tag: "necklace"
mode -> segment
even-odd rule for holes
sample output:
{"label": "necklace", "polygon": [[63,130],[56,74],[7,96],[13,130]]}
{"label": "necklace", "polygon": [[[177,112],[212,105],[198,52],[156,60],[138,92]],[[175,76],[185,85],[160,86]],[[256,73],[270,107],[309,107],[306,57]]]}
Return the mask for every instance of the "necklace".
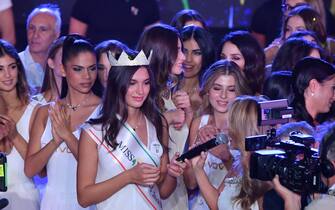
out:
{"label": "necklace", "polygon": [[142,116],[142,113],[141,115],[138,119],[136,124],[134,128],[133,126],[133,131],[134,129],[135,133],[138,128],[140,124]]}
{"label": "necklace", "polygon": [[80,103],[76,105],[74,105],[70,103],[66,103],[67,108],[72,109],[70,110],[76,111],[83,105],[85,105],[88,100],[89,99],[91,94],[88,95],[90,96],[88,96]]}

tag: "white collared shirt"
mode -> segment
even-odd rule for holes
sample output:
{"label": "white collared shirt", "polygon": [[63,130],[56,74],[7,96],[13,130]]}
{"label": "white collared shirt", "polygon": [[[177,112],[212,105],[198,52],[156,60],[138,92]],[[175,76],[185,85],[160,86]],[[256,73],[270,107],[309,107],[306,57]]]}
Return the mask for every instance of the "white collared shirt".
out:
{"label": "white collared shirt", "polygon": [[44,76],[44,71],[42,66],[38,63],[34,61],[29,50],[29,46],[27,46],[25,50],[19,53],[19,56],[23,64],[25,71],[28,84],[30,86],[33,95],[37,93],[40,89],[42,87]]}

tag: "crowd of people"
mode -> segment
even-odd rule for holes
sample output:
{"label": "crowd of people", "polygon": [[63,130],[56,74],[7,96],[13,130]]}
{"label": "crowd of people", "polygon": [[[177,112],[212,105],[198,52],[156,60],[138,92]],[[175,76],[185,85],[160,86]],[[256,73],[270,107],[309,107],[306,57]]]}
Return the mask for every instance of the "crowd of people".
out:
{"label": "crowd of people", "polygon": [[[59,36],[62,23],[59,8],[53,4],[44,4],[37,7],[29,14],[26,25],[28,45],[23,52],[18,53],[10,39],[0,39],[0,152],[6,154],[8,190],[0,193],[0,198],[6,198],[9,202],[5,209],[12,210],[24,209],[33,210],[125,209],[204,210],[210,209],[241,210],[283,209],[290,210],[322,208],[326,210],[335,208],[335,83],[335,51],[333,38],[328,37],[323,15],[310,1],[285,0],[281,34],[265,49],[260,42],[261,35],[246,31],[233,31],[223,36],[219,45],[215,46],[210,30],[201,14],[194,10],[183,10],[177,13],[170,24],[157,23],[157,13],[150,14],[150,18],[142,16],[143,5],[131,6],[130,14],[147,20],[137,24],[133,31],[119,31],[125,29],[120,25],[110,30],[91,26],[100,21],[93,13],[87,13],[88,6],[99,8],[105,6],[89,1],[75,6],[78,10],[71,19],[69,35]],[[317,141],[309,147],[319,149],[320,173],[327,190],[321,193],[307,193],[297,194],[281,182],[282,177],[275,175],[271,182],[250,178],[250,158],[253,152],[246,150],[245,137],[265,134],[273,127],[278,128],[279,141],[293,132],[309,134]],[[260,124],[260,102],[285,98],[294,111],[289,123],[283,125],[278,124],[264,125]],[[229,142],[206,151],[189,160],[176,161],[181,154],[220,135],[225,135]],[[137,44],[130,37],[135,34],[139,35]],[[300,153],[295,160],[303,158]]]}

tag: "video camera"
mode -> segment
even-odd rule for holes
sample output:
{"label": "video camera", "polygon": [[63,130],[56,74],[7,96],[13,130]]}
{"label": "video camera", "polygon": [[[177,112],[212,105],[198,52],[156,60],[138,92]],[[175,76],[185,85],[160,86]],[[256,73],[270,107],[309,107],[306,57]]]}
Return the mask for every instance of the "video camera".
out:
{"label": "video camera", "polygon": [[[301,194],[308,194],[317,192],[322,193],[328,191],[321,179],[321,161],[317,154],[317,150],[310,147],[315,141],[313,137],[299,132],[294,132],[289,135],[289,140],[276,139],[276,130],[273,128],[267,131],[267,135],[250,136],[245,138],[245,147],[246,151],[256,151],[251,154],[250,161],[250,178],[257,179],[264,181],[271,181],[274,177],[277,174],[282,185],[295,192]],[[269,107],[269,105],[260,104],[259,109],[259,125],[275,125],[272,123],[284,122],[284,119],[288,121],[288,116],[293,114],[287,111],[291,110],[287,107],[276,107],[275,111],[265,107]],[[264,150],[268,147],[275,148],[275,150]],[[270,102],[272,105],[274,102]]]}

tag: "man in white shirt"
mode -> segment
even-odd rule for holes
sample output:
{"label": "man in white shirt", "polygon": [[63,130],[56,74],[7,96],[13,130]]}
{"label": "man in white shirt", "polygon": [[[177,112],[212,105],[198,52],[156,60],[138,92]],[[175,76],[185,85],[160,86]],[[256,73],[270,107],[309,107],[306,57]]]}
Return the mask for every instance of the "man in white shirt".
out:
{"label": "man in white shirt", "polygon": [[53,41],[59,37],[61,28],[61,20],[60,11],[57,5],[51,4],[42,4],[34,9],[29,15],[27,19],[27,35],[28,45],[25,50],[19,53],[20,58],[24,66],[28,83],[32,91],[32,94],[39,92],[43,82],[44,74],[44,70],[46,63],[48,50]]}

